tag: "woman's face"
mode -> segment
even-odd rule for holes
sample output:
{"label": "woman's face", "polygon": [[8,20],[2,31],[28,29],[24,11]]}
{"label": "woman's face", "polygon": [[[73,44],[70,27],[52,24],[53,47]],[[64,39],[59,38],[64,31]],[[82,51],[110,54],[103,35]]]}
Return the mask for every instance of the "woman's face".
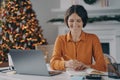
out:
{"label": "woman's face", "polygon": [[68,24],[69,28],[72,33],[76,33],[81,32],[83,26],[83,22],[81,18],[82,17],[80,17],[75,13],[74,13],[70,15],[68,19]]}

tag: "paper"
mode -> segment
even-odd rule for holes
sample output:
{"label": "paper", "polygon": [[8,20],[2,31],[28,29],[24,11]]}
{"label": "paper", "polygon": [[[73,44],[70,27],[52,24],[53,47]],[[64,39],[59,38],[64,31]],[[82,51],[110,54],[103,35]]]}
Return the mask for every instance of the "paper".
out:
{"label": "paper", "polygon": [[81,76],[74,76],[69,79],[71,80],[83,80],[85,78]]}
{"label": "paper", "polygon": [[103,75],[105,73],[100,71],[90,68],[80,71],[70,70],[65,71],[69,74],[67,75],[74,76],[76,75],[81,76],[85,76],[89,74],[98,74]]}
{"label": "paper", "polygon": [[79,76],[83,76],[88,75],[86,72],[82,71],[65,71],[69,74],[67,75],[74,76],[74,75],[77,76],[78,75]]}

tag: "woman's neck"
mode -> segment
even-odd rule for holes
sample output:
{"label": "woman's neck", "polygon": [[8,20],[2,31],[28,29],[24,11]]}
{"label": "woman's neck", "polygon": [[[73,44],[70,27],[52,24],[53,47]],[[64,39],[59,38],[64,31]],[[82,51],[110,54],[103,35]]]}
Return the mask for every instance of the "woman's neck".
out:
{"label": "woman's neck", "polygon": [[71,35],[74,42],[76,42],[80,40],[80,36],[82,31],[79,32],[75,33],[72,33],[71,31]]}

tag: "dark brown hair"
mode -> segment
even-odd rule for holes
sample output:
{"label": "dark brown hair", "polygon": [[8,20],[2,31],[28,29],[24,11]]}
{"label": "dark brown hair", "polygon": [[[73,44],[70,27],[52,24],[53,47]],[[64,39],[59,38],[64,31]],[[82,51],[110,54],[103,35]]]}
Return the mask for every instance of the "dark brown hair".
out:
{"label": "dark brown hair", "polygon": [[86,9],[81,5],[73,5],[69,8],[68,8],[65,14],[64,21],[69,28],[68,23],[68,19],[71,14],[75,13],[80,17],[81,17],[83,22],[83,26],[84,28],[86,24],[88,19],[88,15]]}

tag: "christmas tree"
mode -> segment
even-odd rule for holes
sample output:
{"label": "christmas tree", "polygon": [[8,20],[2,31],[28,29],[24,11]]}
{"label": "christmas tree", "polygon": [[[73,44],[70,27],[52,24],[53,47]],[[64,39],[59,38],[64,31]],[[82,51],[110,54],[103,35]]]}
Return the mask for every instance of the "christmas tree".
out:
{"label": "christmas tree", "polygon": [[9,53],[9,50],[12,49],[35,49],[35,45],[39,45],[38,44],[42,45],[47,44],[47,42],[45,38],[43,36],[41,26],[39,26],[39,23],[37,19],[36,18],[35,12],[32,8],[32,4],[31,4],[30,0],[5,0],[5,6],[6,7],[2,8],[2,35],[1,33],[2,37],[2,43],[0,45],[0,53],[2,56],[1,58],[0,56],[0,60],[3,61],[8,61],[7,57],[7,53]]}

